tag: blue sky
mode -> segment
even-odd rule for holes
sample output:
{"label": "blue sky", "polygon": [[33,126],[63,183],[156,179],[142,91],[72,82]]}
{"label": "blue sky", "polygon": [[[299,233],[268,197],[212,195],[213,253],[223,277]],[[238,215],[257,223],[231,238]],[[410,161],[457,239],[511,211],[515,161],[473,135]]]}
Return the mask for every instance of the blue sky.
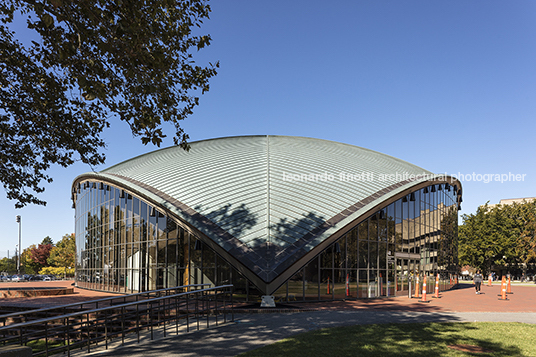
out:
{"label": "blue sky", "polygon": [[[261,134],[306,136],[342,142],[378,151],[402,159],[436,173],[461,174],[524,174],[524,180],[503,182],[463,181],[463,201],[461,214],[473,214],[478,206],[486,202],[497,203],[501,198],[536,197],[535,148],[531,138],[536,131],[536,2],[531,0],[505,1],[501,0],[403,1],[271,1],[228,0],[212,2],[212,18],[203,25],[202,32],[212,34],[213,44],[195,55],[199,63],[220,61],[219,73],[211,82],[211,91],[202,96],[200,107],[182,124],[193,140],[227,136]],[[47,235],[56,242],[65,234],[73,232],[74,214],[70,200],[70,185],[76,176],[92,169],[79,163],[67,169],[56,167],[49,172],[55,180],[41,197],[49,202],[46,207],[30,206],[17,211],[3,193],[0,197],[0,256],[13,255],[19,237],[15,215],[22,215],[22,247],[38,243]],[[130,134],[126,124],[112,120],[112,128],[105,132],[107,163],[96,171],[156,148],[143,145]],[[164,146],[173,144],[170,137]]]}

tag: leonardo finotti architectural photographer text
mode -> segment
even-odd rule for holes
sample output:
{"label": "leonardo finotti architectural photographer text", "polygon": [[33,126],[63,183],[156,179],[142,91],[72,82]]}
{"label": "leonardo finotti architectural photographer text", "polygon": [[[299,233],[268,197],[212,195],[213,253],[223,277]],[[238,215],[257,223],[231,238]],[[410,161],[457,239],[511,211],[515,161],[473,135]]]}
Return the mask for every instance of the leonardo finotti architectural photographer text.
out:
{"label": "leonardo finotti architectural photographer text", "polygon": [[458,173],[456,174],[445,174],[432,175],[424,173],[422,174],[397,173],[393,174],[379,174],[371,172],[358,172],[360,173],[346,172],[332,173],[325,171],[320,173],[306,173],[296,174],[283,172],[282,179],[286,182],[330,182],[335,181],[346,182],[403,181],[452,181],[457,179],[462,182],[468,182],[470,181],[488,183],[493,182],[519,182],[525,180],[526,174],[516,174],[512,173],[494,174],[490,173],[482,174],[473,172],[469,174]]}

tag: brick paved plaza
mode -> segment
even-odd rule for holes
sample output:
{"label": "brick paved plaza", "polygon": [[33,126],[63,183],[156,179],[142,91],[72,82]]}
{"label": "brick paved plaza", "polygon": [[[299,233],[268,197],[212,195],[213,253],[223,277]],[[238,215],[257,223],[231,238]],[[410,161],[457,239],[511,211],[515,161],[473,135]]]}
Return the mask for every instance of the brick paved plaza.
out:
{"label": "brick paved plaza", "polygon": [[[429,298],[429,303],[419,302],[417,298],[400,297],[381,299],[371,299],[292,304],[279,304],[276,309],[288,313],[248,313],[253,308],[240,306],[234,311],[235,323],[224,324],[214,328],[192,332],[156,341],[146,341],[138,344],[96,352],[99,357],[118,357],[122,356],[135,357],[235,356],[239,353],[270,344],[295,334],[320,328],[359,324],[381,323],[495,321],[536,323],[536,284],[512,285],[513,294],[509,294],[507,302],[499,300],[500,284],[495,284],[491,287],[483,285],[481,295],[476,295],[472,284],[460,284],[459,288],[441,293],[440,298]],[[78,302],[119,295],[74,288],[75,294],[59,296],[9,299],[0,299],[0,307],[15,306],[41,307]],[[0,287],[17,286],[23,287],[38,286],[71,287],[72,281],[54,281],[52,282],[18,283],[3,283]],[[304,312],[294,312],[306,308]],[[80,355],[88,356],[85,352]]]}
{"label": "brick paved plaza", "polygon": [[[500,283],[495,283],[491,288],[484,284],[480,295],[476,295],[472,283],[461,283],[458,288],[441,293],[439,299],[433,298],[431,294],[428,294],[429,303],[421,303],[418,298],[410,299],[406,296],[390,298],[368,299],[306,303],[284,303],[285,307],[303,308],[323,310],[359,310],[363,309],[386,310],[402,310],[440,312],[536,312],[536,284],[512,284],[512,294],[507,295],[508,301],[499,301]],[[54,306],[121,295],[117,294],[80,289],[75,287],[74,294],[68,295],[12,299],[6,298],[0,299],[0,306],[25,306],[35,308],[39,307]],[[1,283],[0,288],[5,287],[72,287],[73,281],[68,280],[64,281],[49,281],[6,283]]]}

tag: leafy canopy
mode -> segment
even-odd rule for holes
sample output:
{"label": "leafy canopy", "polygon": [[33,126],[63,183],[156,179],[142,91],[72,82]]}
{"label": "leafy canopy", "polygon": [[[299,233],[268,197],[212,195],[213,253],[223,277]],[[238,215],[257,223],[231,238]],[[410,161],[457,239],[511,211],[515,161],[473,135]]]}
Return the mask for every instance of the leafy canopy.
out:
{"label": "leafy canopy", "polygon": [[42,240],[41,244],[44,245],[50,245],[54,246],[54,243],[51,237],[47,236]]}
{"label": "leafy canopy", "polygon": [[60,241],[51,249],[47,262],[50,266],[59,267],[74,268],[76,251],[75,244],[75,233],[64,235]]}
{"label": "leafy canopy", "polygon": [[527,202],[504,205],[496,205],[490,208],[487,204],[478,208],[476,214],[462,215],[463,223],[459,228],[459,258],[462,265],[467,264],[485,271],[490,271],[493,265],[501,265],[516,266],[520,263],[524,268],[531,262],[536,261],[536,199]]}
{"label": "leafy canopy", "polygon": [[47,261],[53,248],[54,247],[50,244],[40,244],[36,247],[32,247],[30,251],[30,259],[34,261],[33,262],[41,267],[49,266],[48,262]]}
{"label": "leafy canopy", "polygon": [[[188,149],[187,136],[179,122],[190,115],[199,102],[199,94],[209,90],[209,79],[216,74],[217,63],[202,67],[195,64],[191,53],[210,44],[210,35],[194,35],[191,31],[209,17],[210,6],[203,0],[5,0],[0,3],[0,182],[4,185],[8,198],[16,201],[15,206],[20,208],[30,203],[47,204],[34,195],[44,191],[43,183],[53,181],[46,171],[54,164],[66,167],[79,160],[92,166],[105,162],[105,156],[100,150],[106,146],[100,134],[109,126],[111,117],[127,122],[134,136],[139,136],[144,144],[151,143],[159,146],[165,136],[160,126],[166,121],[175,127],[174,143]],[[22,34],[11,29],[25,22],[31,41],[21,42]]]}

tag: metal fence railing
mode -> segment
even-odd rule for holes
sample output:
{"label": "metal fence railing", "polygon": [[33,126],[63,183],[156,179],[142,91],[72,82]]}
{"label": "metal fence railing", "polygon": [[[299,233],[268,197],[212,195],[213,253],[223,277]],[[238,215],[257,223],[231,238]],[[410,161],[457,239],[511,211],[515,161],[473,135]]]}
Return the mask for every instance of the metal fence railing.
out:
{"label": "metal fence railing", "polygon": [[[32,347],[34,356],[48,356],[59,353],[63,353],[70,357],[72,351],[81,349],[90,352],[96,347],[103,347],[107,349],[112,342],[124,345],[126,340],[139,343],[142,338],[154,339],[156,330],[165,338],[169,333],[179,334],[190,331],[192,327],[198,329],[202,326],[209,328],[211,322],[216,325],[234,320],[232,289],[233,285],[226,285],[209,288],[201,288],[206,285],[185,286],[96,300],[87,302],[0,316],[4,326],[0,327],[0,345],[24,345]],[[82,311],[69,312],[68,310],[79,307]],[[229,320],[227,314],[232,314]]]}
{"label": "metal fence railing", "polygon": [[210,286],[212,284],[193,284],[191,285],[179,286],[130,294],[123,294],[116,296],[56,306],[44,308],[27,310],[23,312],[17,312],[0,315],[0,325],[5,326],[20,322],[24,322],[61,315],[69,313],[109,306],[156,297],[184,292],[199,289]]}

